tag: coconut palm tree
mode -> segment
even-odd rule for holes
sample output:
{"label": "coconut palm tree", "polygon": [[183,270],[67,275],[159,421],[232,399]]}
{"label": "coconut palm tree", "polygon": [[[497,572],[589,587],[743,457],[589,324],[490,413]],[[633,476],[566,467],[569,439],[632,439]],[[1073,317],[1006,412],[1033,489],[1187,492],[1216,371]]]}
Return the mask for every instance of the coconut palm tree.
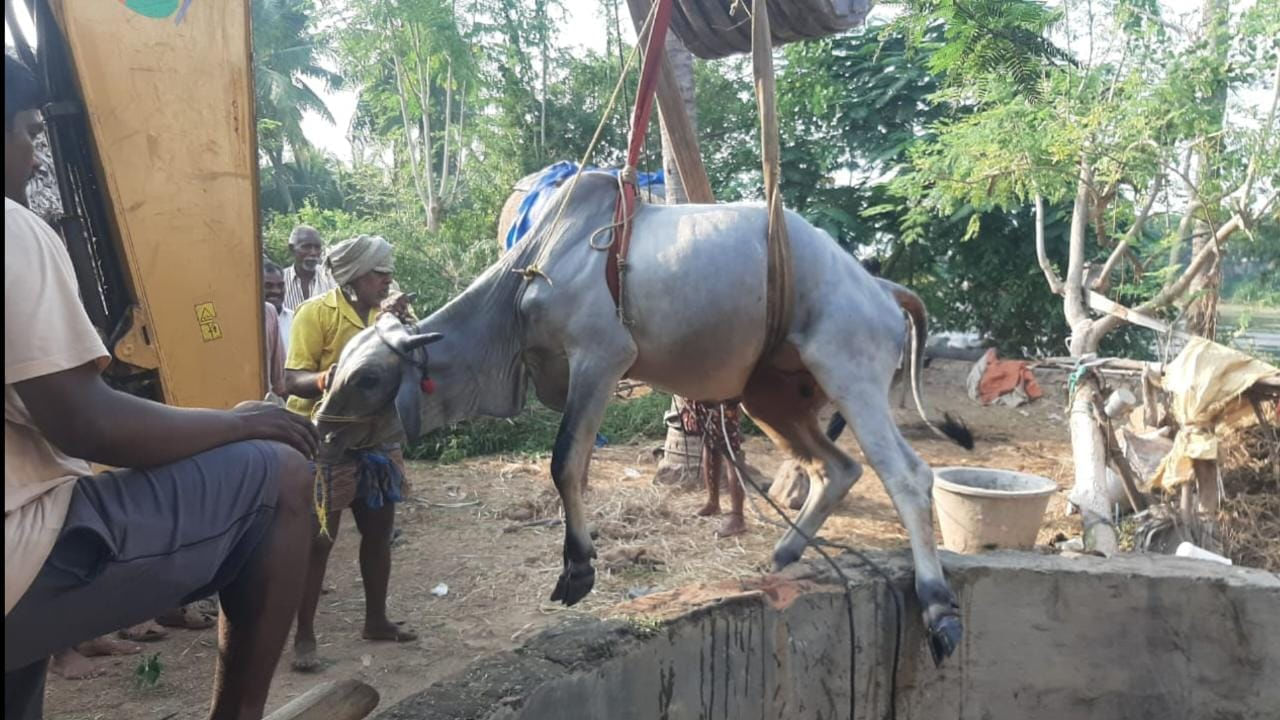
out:
{"label": "coconut palm tree", "polygon": [[315,26],[316,9],[312,0],[252,0],[251,15],[254,52],[255,99],[258,122],[259,148],[272,167],[276,189],[288,211],[294,211],[295,204],[284,169],[286,154],[297,157],[302,149],[310,147],[301,128],[303,114],[309,110],[333,124],[333,117],[325,103],[310,83],[322,83],[327,89],[340,86],[343,78],[321,65],[327,54],[326,44]]}

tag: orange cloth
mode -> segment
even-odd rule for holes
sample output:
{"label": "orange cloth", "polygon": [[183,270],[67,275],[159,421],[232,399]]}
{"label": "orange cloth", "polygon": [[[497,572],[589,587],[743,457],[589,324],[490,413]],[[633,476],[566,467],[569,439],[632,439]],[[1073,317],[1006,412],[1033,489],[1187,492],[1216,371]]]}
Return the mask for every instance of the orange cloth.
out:
{"label": "orange cloth", "polygon": [[1026,361],[1004,360],[997,359],[995,349],[989,349],[986,354],[986,366],[978,386],[979,399],[983,405],[988,405],[1004,394],[1012,392],[1021,386],[1023,391],[1028,398],[1033,400],[1041,397],[1043,393]]}

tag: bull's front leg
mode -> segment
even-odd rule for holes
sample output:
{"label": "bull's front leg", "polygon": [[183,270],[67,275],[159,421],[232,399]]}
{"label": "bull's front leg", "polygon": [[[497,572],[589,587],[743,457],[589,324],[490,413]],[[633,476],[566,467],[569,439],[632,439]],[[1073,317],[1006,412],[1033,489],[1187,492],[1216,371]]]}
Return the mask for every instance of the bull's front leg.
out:
{"label": "bull's front leg", "polygon": [[603,421],[605,409],[618,383],[630,362],[606,363],[596,358],[591,361],[571,363],[568,399],[553,450],[551,472],[564,509],[565,523],[564,566],[550,599],[571,606],[587,595],[594,585],[595,571],[591,562],[596,554],[586,523],[583,495],[588,467],[597,433]]}

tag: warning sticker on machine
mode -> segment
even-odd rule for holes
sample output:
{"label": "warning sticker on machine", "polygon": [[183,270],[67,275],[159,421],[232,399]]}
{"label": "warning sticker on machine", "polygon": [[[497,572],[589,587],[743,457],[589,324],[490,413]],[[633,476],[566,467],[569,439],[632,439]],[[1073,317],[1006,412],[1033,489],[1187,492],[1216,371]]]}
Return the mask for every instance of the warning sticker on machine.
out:
{"label": "warning sticker on machine", "polygon": [[200,329],[202,338],[205,342],[221,339],[223,335],[220,326],[217,321],[217,313],[214,303],[210,302],[196,305],[195,312]]}
{"label": "warning sticker on machine", "polygon": [[219,339],[223,336],[219,324],[215,321],[205,323],[201,323],[200,327],[203,340],[207,342]]}

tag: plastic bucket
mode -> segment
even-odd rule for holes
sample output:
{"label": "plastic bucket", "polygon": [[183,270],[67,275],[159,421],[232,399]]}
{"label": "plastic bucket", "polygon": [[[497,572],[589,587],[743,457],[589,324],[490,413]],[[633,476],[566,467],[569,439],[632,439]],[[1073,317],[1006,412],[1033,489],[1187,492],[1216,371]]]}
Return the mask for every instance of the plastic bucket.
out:
{"label": "plastic bucket", "polygon": [[997,469],[973,467],[947,467],[936,469],[933,491],[944,547],[955,552],[972,553],[996,549],[1024,549],[1033,547],[1050,497],[1058,488],[1054,482],[1042,476]]}

